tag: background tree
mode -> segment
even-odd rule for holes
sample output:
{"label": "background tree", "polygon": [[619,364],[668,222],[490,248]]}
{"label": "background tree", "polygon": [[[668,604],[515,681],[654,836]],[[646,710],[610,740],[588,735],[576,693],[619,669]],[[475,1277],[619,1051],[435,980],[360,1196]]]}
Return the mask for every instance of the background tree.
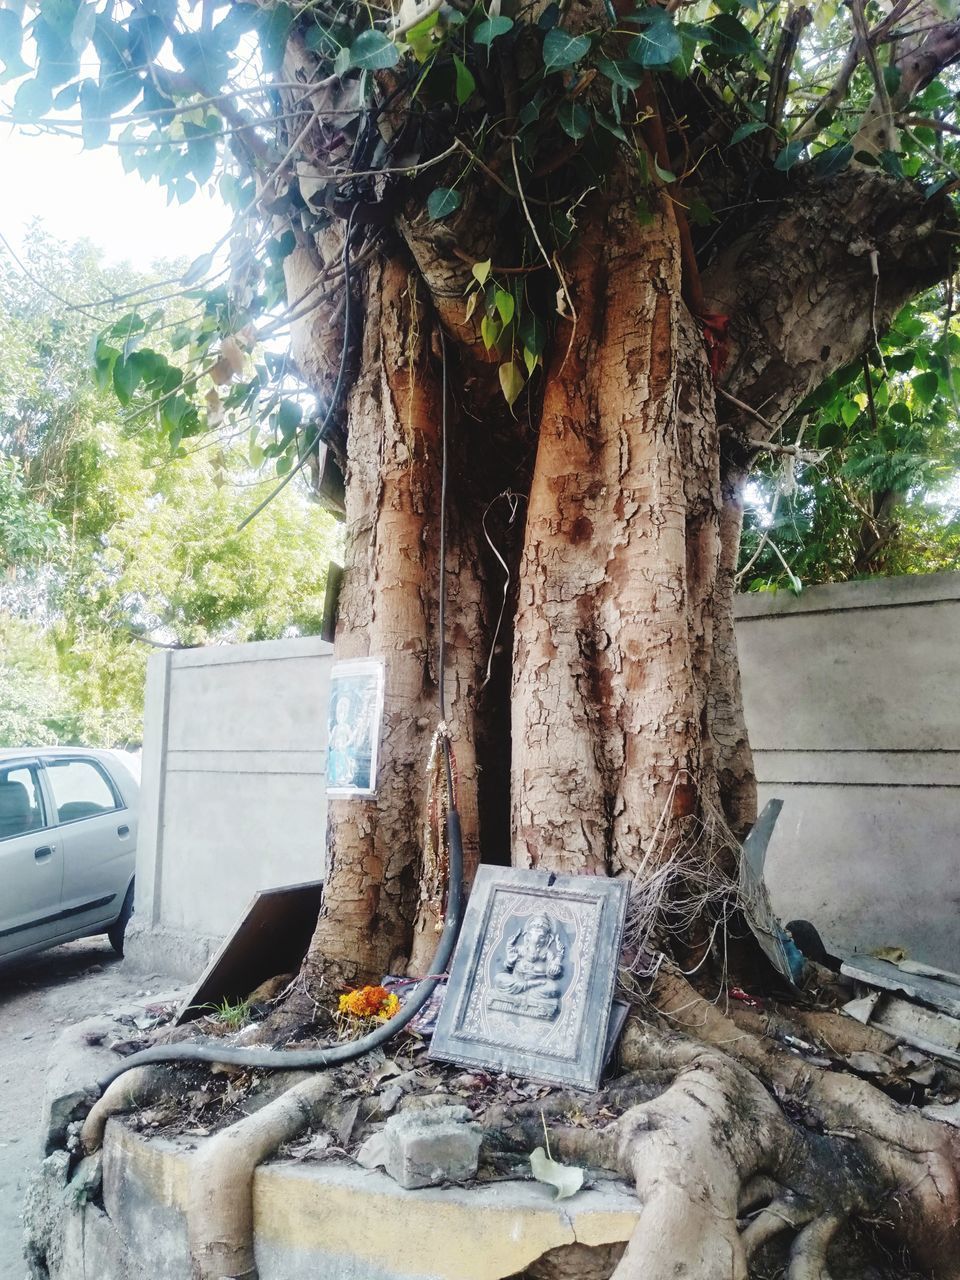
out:
{"label": "background tree", "polygon": [[[174,359],[154,345],[148,301],[105,330],[95,352],[101,381],[152,399],[174,452],[208,430],[275,431],[287,476],[336,461],[346,476],[347,556],[337,641],[339,656],[382,655],[387,665],[382,771],[376,802],[332,801],[326,898],[303,978],[312,998],[331,975],[426,964],[440,908],[427,887],[418,806],[432,733],[445,710],[455,739],[467,852],[545,869],[660,878],[663,911],[634,920],[639,942],[700,959],[756,803],[733,644],[732,603],[746,478],[755,452],[790,457],[794,415],[809,395],[870,352],[910,298],[953,274],[954,92],[940,76],[960,55],[957,6],[925,0],[807,6],[696,2],[491,5],[403,3],[398,12],[346,2],[179,7],[171,0],[139,0],[125,7],[43,0],[2,24],[15,116],[120,148],[126,163],[182,199],[214,177],[240,217],[226,287],[215,253],[187,273],[192,311],[173,334]],[[812,1072],[737,1029],[683,984],[659,983],[656,998],[681,1021],[694,1009],[699,1038],[734,1047],[728,1055],[672,1040],[654,1021],[629,1044],[655,1095],[594,1142],[593,1155],[632,1173],[644,1206],[617,1276],[743,1277],[773,1234],[790,1237],[790,1280],[827,1273],[827,1248],[839,1232],[847,1252],[880,1217],[940,1277],[958,1274],[951,1238],[960,1204],[951,1134],[847,1076]],[[438,524],[444,435],[450,467],[448,708],[437,708]],[[260,350],[286,330],[294,369],[319,400],[289,395]],[[801,1096],[815,1123],[787,1121],[776,1098]],[[769,1200],[754,1229],[737,1215]]]}
{"label": "background tree", "polygon": [[[263,477],[263,457],[226,438],[172,455],[166,433],[137,415],[135,402],[119,405],[114,386],[96,386],[90,370],[90,346],[116,294],[146,287],[131,271],[105,268],[86,244],[68,248],[37,230],[30,237],[24,262],[0,259],[0,448],[6,460],[0,475],[0,551],[8,575],[0,588],[0,615],[6,640],[2,665],[0,743],[17,746],[27,742],[76,742],[98,745],[135,745],[141,740],[144,678],[150,644],[185,646],[319,632],[322,617],[327,567],[336,545],[335,523],[293,487],[272,506],[269,517],[237,530],[275,480]],[[100,319],[84,302],[100,302]]]}
{"label": "background tree", "polygon": [[751,589],[840,580],[877,573],[890,574],[956,569],[960,564],[960,441],[954,366],[960,345],[950,281],[908,303],[885,335],[863,357],[830,377],[798,407],[784,430],[799,452],[761,460],[752,480],[757,500],[749,504],[737,582]]}

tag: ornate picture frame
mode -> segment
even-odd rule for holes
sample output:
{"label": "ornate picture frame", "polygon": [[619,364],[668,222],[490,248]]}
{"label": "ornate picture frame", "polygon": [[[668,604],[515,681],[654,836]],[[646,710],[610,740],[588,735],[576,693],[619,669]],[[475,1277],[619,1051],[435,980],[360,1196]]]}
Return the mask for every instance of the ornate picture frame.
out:
{"label": "ornate picture frame", "polygon": [[510,1073],[530,1079],[594,1090],[598,1088],[607,1050],[607,1037],[628,898],[627,881],[585,876],[565,876],[482,865],[477,873],[451,969],[447,989],[430,1050],[431,1058]]}

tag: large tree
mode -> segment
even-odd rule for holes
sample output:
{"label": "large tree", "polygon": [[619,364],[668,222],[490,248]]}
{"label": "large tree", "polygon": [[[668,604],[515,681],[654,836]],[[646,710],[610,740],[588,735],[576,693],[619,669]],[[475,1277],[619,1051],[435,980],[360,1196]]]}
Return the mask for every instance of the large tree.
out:
{"label": "large tree", "polygon": [[[428,964],[441,908],[425,859],[423,792],[430,744],[444,709],[454,742],[467,856],[559,871],[658,878],[668,889],[655,929],[672,925],[677,956],[699,955],[716,931],[709,916],[756,810],[731,616],[746,478],[756,453],[793,457],[796,416],[820,385],[853,367],[885,372],[878,340],[908,299],[953,273],[954,96],[942,74],[960,55],[957,6],[924,0],[834,5],[602,2],[510,4],[404,0],[398,12],[352,3],[202,5],[191,12],[165,0],[116,7],[41,0],[20,53],[20,19],[3,14],[10,72],[22,75],[13,112],[101,145],[116,142],[126,163],[184,198],[216,173],[242,224],[231,253],[232,285],[201,284],[215,257],[193,265],[195,320],[183,326],[183,361],[157,356],[144,308],[112,325],[95,353],[102,376],[151,394],[175,448],[213,423],[284,427],[284,480],[299,470],[344,474],[347,559],[336,640],[339,657],[383,657],[387,692],[379,789],[374,802],[332,800],[325,902],[303,976],[315,996],[332,974],[355,977]],[[795,1232],[790,1277],[825,1275],[828,1245],[850,1222],[886,1220],[939,1277],[960,1275],[951,1242],[959,1196],[949,1133],[854,1080],[808,1071],[748,1035],[728,1055],[665,1036],[652,1028],[630,1039],[633,1063],[672,1081],[596,1148],[635,1177],[644,1209],[617,1276],[739,1277],[774,1233]],[[703,1039],[730,1045],[737,1030],[689,990],[660,983],[657,999]],[[438,708],[439,523],[443,456],[448,464],[446,709]],[[284,328],[305,394],[278,397],[258,344]],[[799,1091],[822,1122],[818,1134],[787,1121],[776,1098]],[[100,76],[83,76],[78,58],[91,40]]]}

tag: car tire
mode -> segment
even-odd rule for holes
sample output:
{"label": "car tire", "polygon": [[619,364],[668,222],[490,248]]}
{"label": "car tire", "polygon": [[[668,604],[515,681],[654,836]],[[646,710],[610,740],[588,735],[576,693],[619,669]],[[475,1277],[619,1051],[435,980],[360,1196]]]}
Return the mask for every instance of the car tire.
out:
{"label": "car tire", "polygon": [[127,891],[120,914],[117,919],[107,932],[108,939],[112,947],[119,957],[124,957],[124,941],[126,929],[134,910],[134,886],[132,882]]}

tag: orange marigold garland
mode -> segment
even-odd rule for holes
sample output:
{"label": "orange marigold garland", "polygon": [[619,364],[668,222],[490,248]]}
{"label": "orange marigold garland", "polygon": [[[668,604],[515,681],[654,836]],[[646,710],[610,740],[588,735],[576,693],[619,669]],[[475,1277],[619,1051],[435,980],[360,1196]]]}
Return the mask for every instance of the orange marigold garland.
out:
{"label": "orange marigold garland", "polygon": [[397,995],[387,991],[383,986],[365,986],[358,989],[350,991],[340,996],[338,1010],[341,1015],[362,1019],[372,1018],[385,1023],[396,1014],[401,1006]]}

